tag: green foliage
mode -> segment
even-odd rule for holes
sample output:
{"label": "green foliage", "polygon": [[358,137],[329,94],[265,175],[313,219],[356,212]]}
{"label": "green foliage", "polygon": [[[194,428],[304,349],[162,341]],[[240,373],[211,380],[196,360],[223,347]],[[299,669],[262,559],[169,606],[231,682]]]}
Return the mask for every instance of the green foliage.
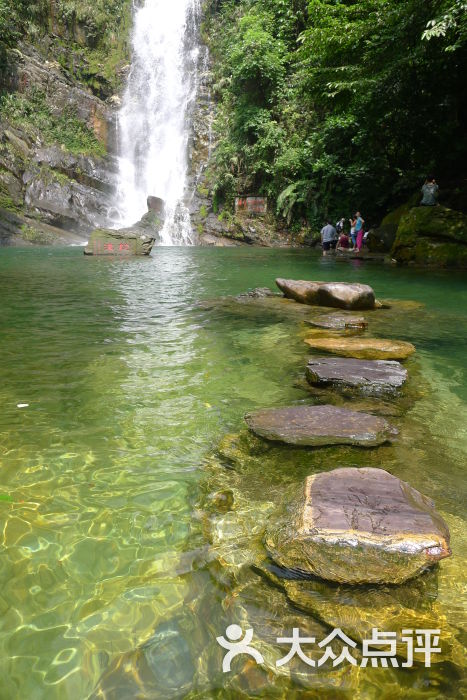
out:
{"label": "green foliage", "polygon": [[56,20],[60,34],[64,37],[65,51],[58,55],[63,66],[73,72],[78,79],[86,83],[91,89],[102,97],[106,97],[119,89],[122,77],[118,70],[129,58],[130,51],[129,40],[130,34],[132,1],[127,0],[58,0]]}
{"label": "green foliage", "polygon": [[22,238],[26,241],[36,244],[41,245],[47,245],[52,243],[54,238],[51,234],[44,231],[39,230],[30,226],[26,224],[21,225],[21,230]]}
{"label": "green foliage", "polygon": [[449,2],[443,2],[439,13],[436,18],[429,21],[426,29],[423,35],[424,39],[429,40],[435,38],[449,39],[449,44],[445,47],[445,51],[453,51],[458,49],[467,42],[467,3],[463,0],[457,0],[453,3],[449,0]]}
{"label": "green foliage", "polygon": [[428,171],[434,171],[440,180],[465,173],[467,160],[467,48],[465,40],[465,0],[439,0],[429,4],[414,0],[249,0],[213,2],[205,27],[214,57],[216,89],[220,104],[216,128],[219,143],[212,170],[212,179],[215,202],[232,207],[235,195],[247,193],[266,195],[289,224],[306,217],[311,224],[320,223],[324,216],[341,217],[361,207],[368,223],[376,223],[392,207],[404,201],[420,187]]}
{"label": "green foliage", "polygon": [[15,93],[0,93],[0,117],[2,116],[12,124],[18,126],[34,139],[39,134],[46,144],[58,143],[71,153],[100,156],[104,156],[106,152],[105,146],[99,142],[92,131],[80,120],[72,109],[67,108],[57,113],[52,112],[43,93],[35,90],[27,94]]}

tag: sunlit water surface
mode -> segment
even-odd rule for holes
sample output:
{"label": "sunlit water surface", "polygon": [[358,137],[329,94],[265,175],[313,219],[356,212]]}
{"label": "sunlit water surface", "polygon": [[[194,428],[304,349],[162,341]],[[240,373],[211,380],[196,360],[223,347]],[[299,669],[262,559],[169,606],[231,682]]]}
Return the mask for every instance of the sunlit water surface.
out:
{"label": "sunlit water surface", "polygon": [[[460,274],[406,270],[368,264],[340,264],[301,250],[158,248],[151,258],[138,260],[85,259],[79,249],[5,249],[0,252],[1,343],[0,424],[0,513],[2,540],[0,563],[0,699],[160,698],[220,698],[259,697],[336,698],[437,698],[461,696],[461,659],[457,650],[430,669],[302,669],[260,674],[243,659],[229,676],[221,674],[222,652],[214,640],[233,621],[253,626],[258,637],[280,636],[296,626],[325,633],[334,625],[327,612],[314,616],[302,612],[255,567],[264,555],[261,542],[263,525],[281,499],[282,488],[299,484],[308,472],[348,464],[383,466],[432,497],[452,529],[453,558],[441,563],[430,600],[426,603],[459,641],[465,590],[465,484],[467,373],[467,284]],[[224,435],[242,430],[242,415],[251,408],[314,400],[300,383],[307,355],[300,318],[215,300],[261,286],[273,287],[275,277],[354,280],[372,284],[380,298],[420,301],[426,306],[391,315],[386,330],[380,315],[376,333],[414,341],[419,352],[409,366],[421,395],[403,420],[399,445],[367,451],[338,448],[315,452],[287,450],[259,458],[257,472],[234,473],[212,457]],[[213,482],[236,497],[218,516],[204,509]],[[332,606],[333,587],[327,587],[320,598]]]}

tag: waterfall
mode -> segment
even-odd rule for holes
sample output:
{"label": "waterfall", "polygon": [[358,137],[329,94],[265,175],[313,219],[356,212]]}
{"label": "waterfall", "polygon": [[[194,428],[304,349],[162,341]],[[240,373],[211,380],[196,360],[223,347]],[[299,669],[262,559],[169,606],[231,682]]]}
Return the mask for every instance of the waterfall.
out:
{"label": "waterfall", "polygon": [[132,40],[132,63],[118,118],[119,170],[116,207],[118,214],[117,226],[130,226],[140,219],[147,210],[146,202],[149,195],[160,197],[166,202],[166,220],[162,234],[162,245],[189,245],[194,241],[189,212],[185,203],[188,163],[188,147],[191,111],[197,90],[197,68],[199,55],[198,36],[200,0],[142,0],[141,4],[135,7]]}

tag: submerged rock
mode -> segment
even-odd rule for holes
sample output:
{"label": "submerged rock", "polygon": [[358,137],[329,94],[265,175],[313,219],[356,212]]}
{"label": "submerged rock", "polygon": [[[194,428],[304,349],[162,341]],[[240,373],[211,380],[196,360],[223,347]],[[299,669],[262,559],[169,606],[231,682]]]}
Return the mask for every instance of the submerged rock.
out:
{"label": "submerged rock", "polygon": [[375,309],[375,297],[373,289],[367,285],[356,283],[346,283],[334,282],[328,283],[316,281],[292,280],[277,278],[276,283],[286,297],[305,304],[332,307],[346,309]]}
{"label": "submerged rock", "polygon": [[280,296],[265,286],[260,288],[255,288],[247,292],[241,294],[236,297],[237,300],[252,299],[258,299],[274,297]]}
{"label": "submerged rock", "polygon": [[441,559],[451,555],[448,526],[436,511],[433,502],[405,482],[381,469],[367,468],[344,468],[310,476],[306,479],[303,492],[280,523],[269,528],[266,538],[266,546],[275,560],[283,567],[337,582],[354,584],[367,583],[400,583],[417,575]]}
{"label": "submerged rock", "polygon": [[313,349],[327,352],[346,357],[350,357],[360,359],[387,360],[402,360],[406,359],[415,352],[415,347],[409,342],[385,339],[351,338],[329,338],[316,338],[306,339],[305,342]]}
{"label": "submerged rock", "polygon": [[446,620],[446,612],[438,600],[438,572],[432,569],[415,578],[397,585],[386,584],[372,585],[364,585],[338,584],[320,579],[295,575],[289,570],[280,568],[269,561],[263,564],[260,569],[262,575],[276,587],[280,587],[294,607],[307,613],[332,629],[340,628],[349,636],[360,643],[372,636],[372,631],[375,627],[382,632],[397,633],[397,656],[403,660],[408,654],[407,643],[402,640],[402,629],[438,629],[443,618],[443,630],[440,640],[441,653],[431,656],[432,663],[439,663],[462,653],[458,639],[459,631]]}
{"label": "submerged rock", "polygon": [[371,447],[383,444],[397,435],[397,430],[391,426],[382,418],[371,415],[329,405],[319,406],[301,406],[260,410],[246,415],[245,420],[251,431],[257,435],[268,440],[303,446],[348,445]]}
{"label": "submerged rock", "polygon": [[343,390],[356,390],[365,394],[393,393],[402,387],[407,378],[407,370],[397,361],[361,360],[350,358],[326,358],[314,358],[309,361],[306,371],[306,376],[309,383],[316,386],[333,387]]}
{"label": "submerged rock", "polygon": [[196,671],[191,655],[190,645],[186,638],[192,636],[192,631],[187,632],[184,628],[187,624],[180,615],[180,621],[176,618],[159,625],[150,640],[135,650],[118,655],[99,680],[98,684],[91,696],[91,700],[98,700],[98,698],[125,698],[150,697],[154,699],[162,699],[178,698],[190,691]]}

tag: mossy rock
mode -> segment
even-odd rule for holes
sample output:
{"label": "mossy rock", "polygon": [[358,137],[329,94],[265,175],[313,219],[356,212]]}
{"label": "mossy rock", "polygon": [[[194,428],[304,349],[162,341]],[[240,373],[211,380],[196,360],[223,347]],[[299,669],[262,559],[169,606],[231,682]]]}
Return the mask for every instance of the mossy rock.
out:
{"label": "mossy rock", "polygon": [[396,260],[404,264],[413,264],[446,267],[467,267],[467,215],[438,205],[437,207],[421,207],[413,208],[402,216],[391,253]]}
{"label": "mossy rock", "polygon": [[370,232],[368,239],[368,245],[370,252],[386,252],[390,250],[394,243],[401,218],[410,210],[410,203],[405,203],[395,210],[390,212],[383,220],[378,228]]}
{"label": "mossy rock", "polygon": [[35,228],[27,224],[21,225],[21,233],[23,240],[29,243],[40,245],[51,245],[54,241],[54,236],[46,231]]}

